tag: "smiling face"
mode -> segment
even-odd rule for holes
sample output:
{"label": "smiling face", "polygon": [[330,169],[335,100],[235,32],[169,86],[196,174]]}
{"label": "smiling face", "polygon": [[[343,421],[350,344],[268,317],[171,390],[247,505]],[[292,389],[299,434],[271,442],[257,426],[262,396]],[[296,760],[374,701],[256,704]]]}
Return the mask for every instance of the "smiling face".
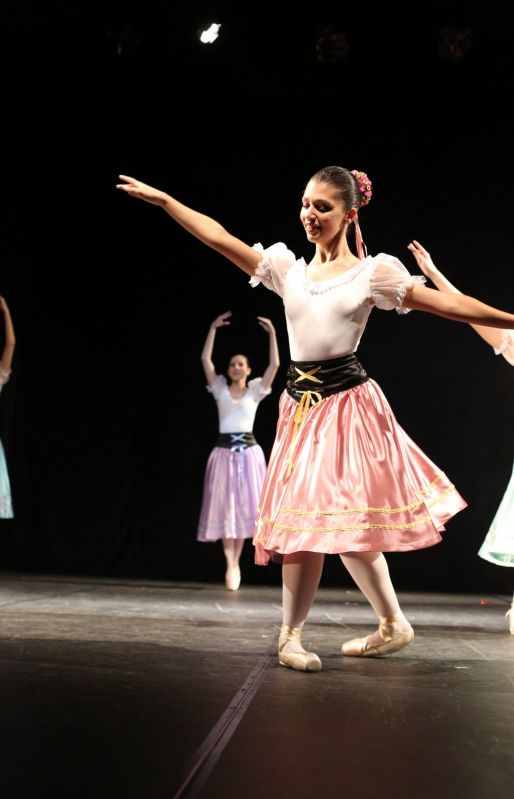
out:
{"label": "smiling face", "polygon": [[227,373],[230,379],[233,383],[237,383],[241,381],[245,381],[251,372],[247,357],[241,354],[239,354],[232,357],[229,362]]}
{"label": "smiling face", "polygon": [[340,191],[331,184],[309,180],[302,198],[302,206],[300,214],[300,218],[306,232],[307,237],[310,242],[315,244],[332,242],[344,232],[348,214],[341,199]]}

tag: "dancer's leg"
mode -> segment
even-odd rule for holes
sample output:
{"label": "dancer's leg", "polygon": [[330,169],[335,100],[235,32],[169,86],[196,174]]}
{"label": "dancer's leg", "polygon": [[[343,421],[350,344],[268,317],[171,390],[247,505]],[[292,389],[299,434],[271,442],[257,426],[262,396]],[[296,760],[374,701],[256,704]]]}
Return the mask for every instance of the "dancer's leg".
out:
{"label": "dancer's leg", "polygon": [[240,558],[244,543],[244,539],[231,539],[223,538],[223,546],[226,562],[226,566],[225,583],[228,590],[238,590],[241,578],[239,563]]}
{"label": "dancer's leg", "polygon": [[[298,552],[284,556],[282,569],[283,587],[283,625],[301,629],[307,617],[319,585],[324,561],[324,553]],[[284,653],[295,652],[306,652],[298,639],[288,640],[283,649]]]}
{"label": "dancer's leg", "polygon": [[244,543],[244,539],[223,539],[223,545],[225,557],[227,562],[227,566],[238,566],[240,557]]}
{"label": "dancer's leg", "polygon": [[509,629],[511,634],[514,635],[514,594],[511,606],[509,610],[507,611],[506,616],[509,622]]}
{"label": "dancer's leg", "polygon": [[[354,581],[370,603],[377,616],[382,617],[396,616],[397,620],[392,623],[393,632],[402,632],[410,629],[410,625],[403,614],[390,577],[388,565],[382,552],[348,552],[341,555],[341,559],[348,570]],[[370,645],[376,645],[384,642],[378,631],[367,638]]]}

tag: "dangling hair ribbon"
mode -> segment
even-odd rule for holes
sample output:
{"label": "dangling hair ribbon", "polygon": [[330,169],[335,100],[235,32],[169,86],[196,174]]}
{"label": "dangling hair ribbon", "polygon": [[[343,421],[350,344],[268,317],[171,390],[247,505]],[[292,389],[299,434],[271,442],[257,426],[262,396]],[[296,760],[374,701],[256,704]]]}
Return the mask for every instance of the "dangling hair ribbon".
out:
{"label": "dangling hair ribbon", "polygon": [[[372,184],[366,173],[356,170],[350,170],[356,182],[360,195],[360,208],[366,205],[370,202],[372,194]],[[367,250],[363,239],[358,220],[358,215],[357,212],[354,218],[355,228],[355,234],[358,256],[361,260],[367,256]]]}
{"label": "dangling hair ribbon", "polygon": [[354,218],[355,232],[355,236],[358,256],[360,260],[364,259],[367,255],[367,249],[363,239],[358,219],[358,214],[356,213]]}

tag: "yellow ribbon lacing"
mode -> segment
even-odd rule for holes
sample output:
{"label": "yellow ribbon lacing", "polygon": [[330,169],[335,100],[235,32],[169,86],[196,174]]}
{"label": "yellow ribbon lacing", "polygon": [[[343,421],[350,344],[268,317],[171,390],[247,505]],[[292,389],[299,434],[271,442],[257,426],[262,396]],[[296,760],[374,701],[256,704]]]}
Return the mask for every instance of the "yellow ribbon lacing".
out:
{"label": "yellow ribbon lacing", "polygon": [[[287,473],[287,477],[290,476],[293,466],[294,453],[298,439],[307,417],[309,411],[311,407],[317,405],[322,399],[322,395],[316,391],[307,390],[299,393],[302,395],[295,412],[292,438],[289,450],[289,460]],[[296,367],[295,368],[299,375],[295,380],[295,385],[305,379],[322,385],[323,381],[313,375],[322,367],[318,366],[305,372]]]}

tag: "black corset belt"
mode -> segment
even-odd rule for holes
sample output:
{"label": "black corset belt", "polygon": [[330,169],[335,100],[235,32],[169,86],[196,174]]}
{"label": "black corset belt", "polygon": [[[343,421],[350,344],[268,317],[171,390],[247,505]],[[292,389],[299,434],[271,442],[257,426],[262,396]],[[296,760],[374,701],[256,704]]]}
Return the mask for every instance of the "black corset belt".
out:
{"label": "black corset belt", "polygon": [[299,403],[307,392],[314,395],[318,401],[326,397],[356,386],[368,380],[368,376],[355,354],[353,353],[335,359],[312,361],[292,361],[287,372],[287,382],[286,389],[289,395]]}
{"label": "black corset belt", "polygon": [[257,442],[253,433],[243,432],[238,432],[236,433],[219,433],[216,445],[218,447],[227,448],[233,451],[241,451],[257,444]]}
{"label": "black corset belt", "polygon": [[368,380],[368,376],[353,352],[352,354],[337,358],[319,361],[310,361],[306,362],[292,361],[288,370],[286,389],[288,393],[298,404],[293,417],[294,423],[289,451],[289,460],[287,474],[288,478],[293,468],[294,454],[298,439],[305,423],[311,407],[318,405],[324,398],[354,387]]}

